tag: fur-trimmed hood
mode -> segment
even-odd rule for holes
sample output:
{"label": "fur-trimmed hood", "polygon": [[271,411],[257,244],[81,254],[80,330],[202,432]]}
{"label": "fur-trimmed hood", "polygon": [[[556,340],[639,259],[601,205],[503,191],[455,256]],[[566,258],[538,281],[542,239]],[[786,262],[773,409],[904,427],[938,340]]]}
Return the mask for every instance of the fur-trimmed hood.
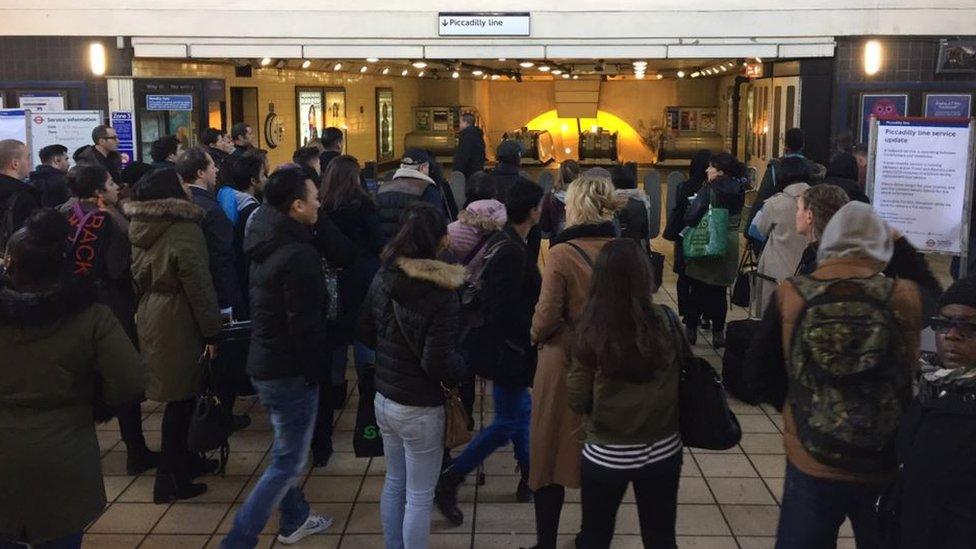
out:
{"label": "fur-trimmed hood", "polygon": [[54,325],[57,321],[74,315],[84,310],[95,302],[95,289],[91,281],[84,277],[68,277],[48,293],[29,293],[19,292],[10,286],[10,278],[0,275],[0,325],[15,325],[19,327],[31,329],[44,329]]}
{"label": "fur-trimmed hood", "polygon": [[401,257],[396,262],[397,267],[409,278],[432,283],[442,288],[450,290],[457,290],[464,283],[466,272],[462,266],[450,264],[439,260],[405,258]]}
{"label": "fur-trimmed hood", "polygon": [[147,249],[152,246],[161,235],[174,223],[188,221],[199,223],[203,218],[205,213],[203,209],[186,199],[171,198],[158,200],[140,201],[130,201],[123,204],[123,212],[131,218],[129,229],[129,238],[133,245],[140,248]]}
{"label": "fur-trimmed hood", "polygon": [[482,232],[493,232],[502,228],[507,220],[507,212],[504,204],[494,199],[487,199],[473,202],[458,214],[458,222],[476,229]]}

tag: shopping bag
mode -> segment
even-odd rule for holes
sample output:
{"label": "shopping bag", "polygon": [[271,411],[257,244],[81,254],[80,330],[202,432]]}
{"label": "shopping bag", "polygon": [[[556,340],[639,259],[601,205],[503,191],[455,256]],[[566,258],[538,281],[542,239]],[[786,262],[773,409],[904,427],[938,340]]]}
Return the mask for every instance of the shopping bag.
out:
{"label": "shopping bag", "polygon": [[727,209],[710,206],[708,210],[696,226],[689,229],[683,237],[683,249],[686,259],[696,259],[720,257],[724,256],[727,248],[727,240],[729,213]]}
{"label": "shopping bag", "polygon": [[357,457],[378,457],[384,455],[382,438],[376,419],[374,403],[375,393],[374,376],[375,368],[369,367],[364,369],[360,377],[358,386],[359,390],[359,398],[353,442],[354,452]]}

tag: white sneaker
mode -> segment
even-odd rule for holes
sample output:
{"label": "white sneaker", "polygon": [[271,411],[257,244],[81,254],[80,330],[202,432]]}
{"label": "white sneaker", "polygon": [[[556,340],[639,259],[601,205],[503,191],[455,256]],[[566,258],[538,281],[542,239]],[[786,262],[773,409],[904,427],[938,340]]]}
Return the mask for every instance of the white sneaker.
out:
{"label": "white sneaker", "polygon": [[330,527],[334,521],[333,517],[326,515],[318,515],[310,513],[304,524],[287,537],[281,534],[277,535],[277,541],[283,544],[288,545],[294,544],[307,537],[324,531]]}

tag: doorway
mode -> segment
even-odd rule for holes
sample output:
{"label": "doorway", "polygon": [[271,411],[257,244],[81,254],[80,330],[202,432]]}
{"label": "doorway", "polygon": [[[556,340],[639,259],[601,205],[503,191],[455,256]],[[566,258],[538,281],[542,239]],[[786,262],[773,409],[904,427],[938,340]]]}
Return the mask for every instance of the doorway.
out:
{"label": "doorway", "polygon": [[258,87],[231,87],[231,125],[243,122],[250,126],[253,130],[253,146],[260,148],[260,130],[261,126],[260,121],[258,103]]}

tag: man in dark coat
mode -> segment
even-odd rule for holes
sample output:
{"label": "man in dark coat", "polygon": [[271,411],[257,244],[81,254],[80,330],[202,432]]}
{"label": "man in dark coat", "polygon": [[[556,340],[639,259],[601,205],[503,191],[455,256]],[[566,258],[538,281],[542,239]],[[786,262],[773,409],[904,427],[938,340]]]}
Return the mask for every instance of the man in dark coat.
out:
{"label": "man in dark coat", "polygon": [[521,146],[518,142],[511,140],[505,140],[500,144],[496,150],[496,156],[498,164],[491,174],[496,183],[497,189],[497,199],[502,202],[505,203],[508,190],[520,176],[521,154],[522,156]]}
{"label": "man in dark coat", "polygon": [[16,231],[22,227],[30,214],[35,210],[41,208],[42,195],[39,191],[24,181],[30,172],[30,154],[25,144],[16,140],[1,140],[0,145],[0,251],[4,250],[7,241]]}
{"label": "man in dark coat", "polygon": [[413,202],[422,200],[430,203],[441,211],[446,219],[451,218],[444,198],[436,183],[429,175],[430,165],[428,153],[421,149],[410,149],[404,156],[399,167],[391,181],[381,184],[376,199],[380,221],[381,234],[385,241],[390,241],[399,230],[401,213]]}
{"label": "man in dark coat", "polygon": [[320,154],[319,173],[324,174],[330,162],[335,158],[341,155],[343,148],[344,134],[340,128],[332,127],[327,127],[322,131],[321,142],[325,150]]}
{"label": "man in dark coat", "polygon": [[29,176],[29,183],[42,193],[42,205],[46,207],[57,208],[70,198],[65,178],[69,165],[69,156],[66,146],[54,144],[42,148],[39,152],[41,163]]}
{"label": "man in dark coat", "polygon": [[481,128],[475,126],[475,116],[471,113],[463,113],[460,119],[457,147],[453,159],[453,170],[463,173],[466,179],[476,172],[483,170],[486,159],[485,150],[484,133]]}
{"label": "man in dark coat", "polygon": [[858,182],[858,164],[854,154],[843,152],[835,155],[828,166],[825,177],[821,183],[832,184],[842,188],[851,200],[870,203],[869,199],[865,194],[864,190]]}
{"label": "man in dark coat", "polygon": [[253,130],[247,123],[239,122],[232,126],[230,135],[234,149],[231,153],[231,156],[238,157],[254,147],[252,140],[253,136]]}
{"label": "man in dark coat", "polygon": [[200,138],[201,144],[205,147],[218,168],[221,168],[233,149],[233,144],[228,135],[215,128],[206,128],[200,132]]}
{"label": "man in dark coat", "polygon": [[93,144],[76,151],[73,159],[78,163],[88,162],[101,165],[108,171],[114,181],[118,182],[121,180],[122,158],[120,153],[118,153],[119,139],[115,129],[106,125],[98,125],[92,131],[92,138]]}
{"label": "man in dark coat", "polygon": [[167,135],[155,140],[151,145],[150,155],[153,161],[152,168],[159,169],[174,168],[176,159],[181,151],[181,145],[177,137],[173,135]]}

